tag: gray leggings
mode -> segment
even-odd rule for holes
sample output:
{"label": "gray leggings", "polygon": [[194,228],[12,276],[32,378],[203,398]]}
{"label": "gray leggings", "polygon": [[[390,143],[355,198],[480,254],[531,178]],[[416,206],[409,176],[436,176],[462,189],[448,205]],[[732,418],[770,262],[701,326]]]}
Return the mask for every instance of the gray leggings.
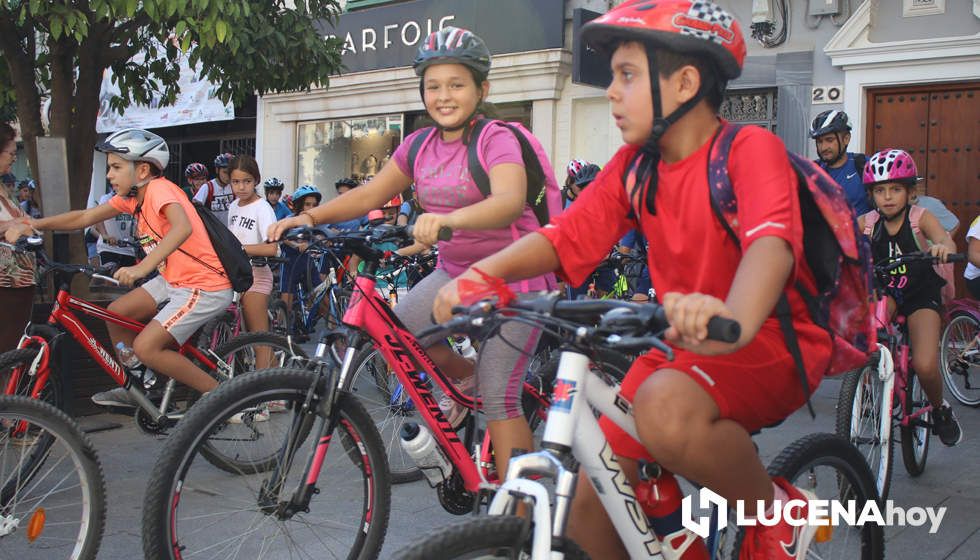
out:
{"label": "gray leggings", "polygon": [[[536,347],[540,331],[527,325],[511,322],[503,325],[498,336],[484,341],[480,347],[477,374],[479,394],[482,398],[483,409],[488,420],[501,420],[518,417],[522,414],[521,398],[525,371],[529,360]],[[409,332],[414,333],[432,325],[431,316],[433,303],[439,289],[452,279],[443,269],[437,269],[412,288],[407,295],[400,299],[394,310]],[[419,341],[424,348],[439,342],[439,336]],[[505,338],[510,344],[523,349],[524,353],[518,352],[500,338]]]}

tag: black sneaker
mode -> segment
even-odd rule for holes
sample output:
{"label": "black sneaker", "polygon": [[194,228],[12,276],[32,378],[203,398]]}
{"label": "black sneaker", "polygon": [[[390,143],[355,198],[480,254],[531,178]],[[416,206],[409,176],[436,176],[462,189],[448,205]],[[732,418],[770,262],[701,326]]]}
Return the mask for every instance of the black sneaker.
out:
{"label": "black sneaker", "polygon": [[953,411],[948,402],[944,401],[941,407],[932,411],[933,433],[938,436],[944,445],[949,446],[955,446],[962,440],[963,434],[960,426]]}

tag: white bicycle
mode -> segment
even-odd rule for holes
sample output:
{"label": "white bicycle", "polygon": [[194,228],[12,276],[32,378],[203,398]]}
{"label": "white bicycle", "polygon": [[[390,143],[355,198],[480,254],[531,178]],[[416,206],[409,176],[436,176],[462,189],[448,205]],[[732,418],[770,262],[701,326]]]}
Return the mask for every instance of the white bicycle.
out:
{"label": "white bicycle", "polygon": [[[689,531],[658,536],[653,530],[634,491],[599,427],[596,412],[603,414],[635,438],[636,432],[630,403],[619,394],[618,386],[589,368],[591,352],[597,348],[637,351],[654,347],[671,357],[671,351],[659,337],[667,325],[660,305],[605,300],[561,301],[552,295],[514,301],[501,309],[486,301],[469,308],[440,328],[450,332],[467,332],[471,338],[493,330],[502,321],[514,320],[530,323],[562,337],[564,343],[541,451],[514,456],[510,462],[505,483],[497,488],[488,515],[443,528],[395,555],[402,560],[438,560],[460,558],[529,558],[535,560],[588,559],[587,554],[564,534],[580,468],[585,470],[631,558],[679,559],[690,546],[704,546],[713,558],[737,558],[744,533],[731,523],[711,523],[710,535],[704,541]],[[780,476],[823,499],[856,500],[859,506],[878,497],[874,482],[863,456],[846,440],[833,434],[811,434],[791,444],[769,465],[771,476]],[[830,525],[817,533],[806,557],[876,560],[884,557],[883,529],[876,524],[855,527]],[[709,329],[711,339],[734,340],[738,335],[738,324],[716,317]],[[655,463],[641,464],[641,477],[663,474]],[[527,515],[514,515],[521,503]],[[543,482],[553,480],[553,493]],[[712,510],[711,520],[717,520],[720,512]]]}

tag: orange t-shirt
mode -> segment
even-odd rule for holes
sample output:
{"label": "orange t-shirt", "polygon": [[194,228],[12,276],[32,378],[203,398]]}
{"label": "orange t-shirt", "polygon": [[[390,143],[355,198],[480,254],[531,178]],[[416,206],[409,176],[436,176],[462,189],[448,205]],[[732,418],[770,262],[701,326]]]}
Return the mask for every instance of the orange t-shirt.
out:
{"label": "orange t-shirt", "polygon": [[[165,178],[157,178],[146,184],[143,202],[135,219],[137,225],[136,236],[145,253],[149,254],[169,231],[171,227],[164,210],[167,205],[175,203],[182,207],[191,224],[192,234],[158,266],[158,271],[171,286],[212,291],[230,289],[231,285],[216,254],[206,230],[192,203],[181,189]],[[114,209],[135,215],[137,211],[137,198],[125,198],[115,195],[108,202]]]}

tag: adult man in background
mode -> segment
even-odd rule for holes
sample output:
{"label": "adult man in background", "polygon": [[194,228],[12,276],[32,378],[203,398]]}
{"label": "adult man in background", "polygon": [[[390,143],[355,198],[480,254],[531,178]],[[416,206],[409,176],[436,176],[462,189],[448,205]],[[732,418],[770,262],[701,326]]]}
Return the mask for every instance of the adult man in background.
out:
{"label": "adult man in background", "polygon": [[848,202],[858,216],[870,211],[872,208],[862,181],[863,169],[866,159],[864,154],[847,152],[847,147],[851,138],[851,128],[847,114],[843,111],[829,110],[821,113],[814,119],[810,131],[810,137],[815,140],[818,156],[817,163],[844,189]]}

